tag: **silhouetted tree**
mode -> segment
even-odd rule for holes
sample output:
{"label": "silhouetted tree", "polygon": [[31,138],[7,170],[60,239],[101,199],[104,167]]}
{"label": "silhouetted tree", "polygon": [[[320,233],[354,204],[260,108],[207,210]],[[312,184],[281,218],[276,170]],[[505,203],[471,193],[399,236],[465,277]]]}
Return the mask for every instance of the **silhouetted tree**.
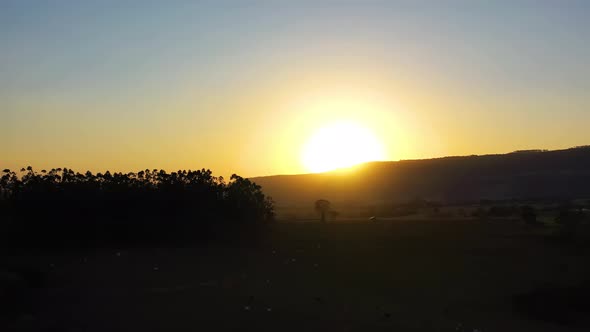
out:
{"label": "silhouetted tree", "polygon": [[336,219],[340,214],[339,212],[332,210],[331,211],[330,209],[329,214],[331,220],[336,220]]}
{"label": "silhouetted tree", "polygon": [[235,174],[233,174],[230,179],[230,183],[226,186],[225,198],[226,202],[230,204],[231,209],[233,209],[234,217],[240,217],[255,221],[267,222],[273,219],[274,215],[273,206],[273,202],[271,198],[265,196],[262,191],[260,186],[250,181]]}
{"label": "silhouetted tree", "polygon": [[147,170],[136,173],[107,172],[94,174],[90,171],[79,173],[67,168],[57,168],[37,173],[29,166],[18,174],[8,169],[3,170],[0,179],[0,217],[9,216],[13,226],[9,231],[3,230],[2,235],[31,242],[51,241],[56,244],[74,241],[81,243],[110,241],[132,241],[141,238],[154,240],[158,238],[184,236],[204,236],[209,226],[215,224],[215,229],[229,229],[238,225],[252,227],[272,220],[274,213],[273,201],[262,192],[261,187],[246,179],[233,174],[228,184],[222,177],[215,177],[210,170],[181,170],[169,173],[163,170]]}
{"label": "silhouetted tree", "polygon": [[322,199],[316,201],[314,207],[317,212],[320,213],[322,222],[326,222],[326,215],[329,210],[330,210],[331,204],[329,201]]}

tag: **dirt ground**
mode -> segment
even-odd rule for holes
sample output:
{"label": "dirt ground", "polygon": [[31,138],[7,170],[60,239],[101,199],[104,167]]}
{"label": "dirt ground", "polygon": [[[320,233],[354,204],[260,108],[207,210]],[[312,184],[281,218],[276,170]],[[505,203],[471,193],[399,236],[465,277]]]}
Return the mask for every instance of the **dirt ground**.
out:
{"label": "dirt ground", "polygon": [[587,249],[546,240],[550,229],[527,226],[518,221],[446,220],[414,220],[378,222],[341,222],[337,224],[299,223],[278,223],[260,242],[248,244],[185,248],[118,248],[89,250],[81,252],[4,252],[2,270],[4,299],[2,319],[3,331],[348,331],[583,331],[590,326],[582,314],[563,322],[524,310],[514,298],[551,285],[563,287],[574,286],[590,280],[589,253]]}

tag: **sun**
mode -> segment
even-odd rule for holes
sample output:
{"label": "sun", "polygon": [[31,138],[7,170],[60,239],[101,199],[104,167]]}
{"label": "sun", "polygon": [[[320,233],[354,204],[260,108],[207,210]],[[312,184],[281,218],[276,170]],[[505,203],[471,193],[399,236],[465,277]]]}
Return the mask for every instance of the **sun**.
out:
{"label": "sun", "polygon": [[315,173],[324,172],[342,168],[350,167],[365,162],[372,161],[385,160],[385,155],[383,145],[380,140],[376,137],[372,131],[354,122],[347,122],[343,121],[330,124],[321,128],[314,133],[304,145],[302,151],[301,160],[303,165],[307,171]]}

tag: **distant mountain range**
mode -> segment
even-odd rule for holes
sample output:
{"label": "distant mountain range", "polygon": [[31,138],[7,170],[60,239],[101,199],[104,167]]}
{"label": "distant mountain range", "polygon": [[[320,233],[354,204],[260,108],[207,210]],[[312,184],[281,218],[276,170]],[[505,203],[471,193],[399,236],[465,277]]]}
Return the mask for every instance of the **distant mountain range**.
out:
{"label": "distant mountain range", "polygon": [[459,202],[473,202],[485,199],[493,200],[512,199],[553,199],[586,198],[590,197],[590,145],[570,149],[553,151],[537,150],[517,151],[512,153],[496,155],[449,157],[421,160],[408,160],[392,162],[373,162],[360,165],[349,171],[344,170],[317,174],[284,175],[250,178],[263,187],[263,191],[274,198],[278,206],[306,204],[321,198],[340,203],[402,203],[417,198],[448,203]]}

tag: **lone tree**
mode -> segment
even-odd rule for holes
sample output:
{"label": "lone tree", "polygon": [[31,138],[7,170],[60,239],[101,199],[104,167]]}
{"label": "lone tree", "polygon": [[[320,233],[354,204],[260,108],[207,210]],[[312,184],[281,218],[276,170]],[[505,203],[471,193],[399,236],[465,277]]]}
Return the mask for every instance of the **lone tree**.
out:
{"label": "lone tree", "polygon": [[315,210],[319,213],[321,214],[321,220],[322,222],[326,222],[326,215],[330,209],[330,202],[326,200],[322,199],[315,201]]}

